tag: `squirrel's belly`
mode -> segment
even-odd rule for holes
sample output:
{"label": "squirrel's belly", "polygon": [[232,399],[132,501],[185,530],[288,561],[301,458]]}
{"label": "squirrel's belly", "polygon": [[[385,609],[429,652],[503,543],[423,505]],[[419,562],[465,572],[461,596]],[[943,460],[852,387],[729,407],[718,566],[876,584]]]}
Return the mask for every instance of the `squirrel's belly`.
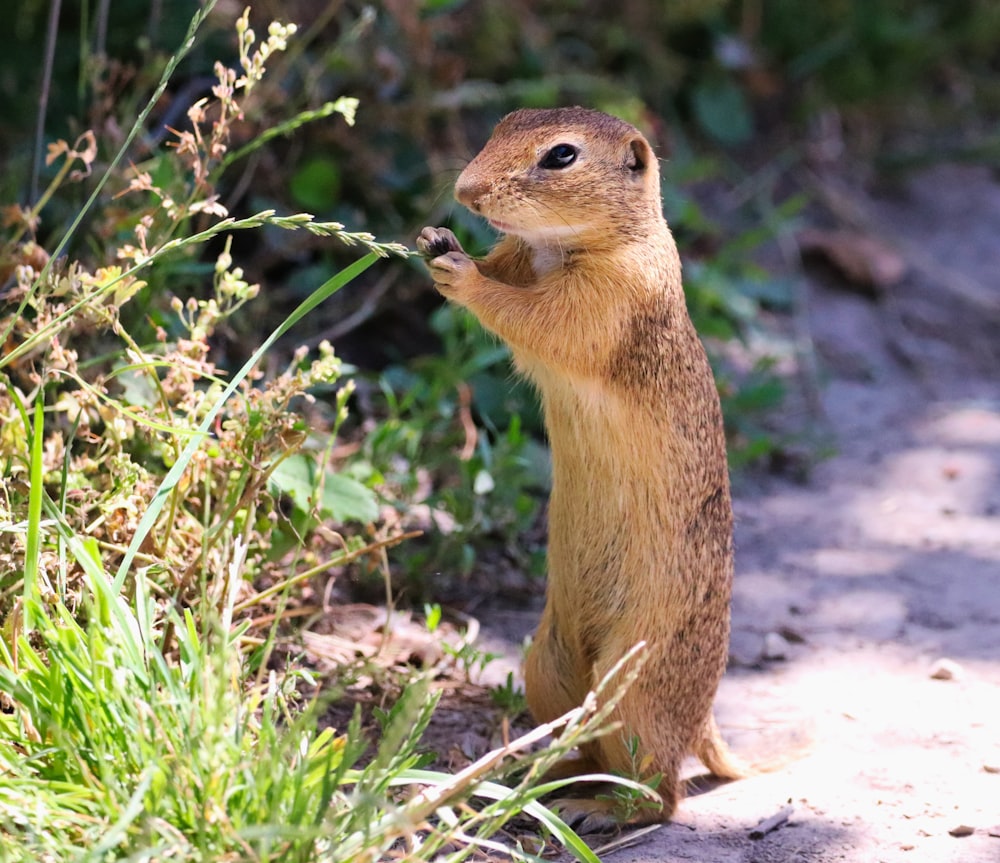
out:
{"label": "squirrel's belly", "polygon": [[540,387],[550,441],[555,457],[561,452],[572,458],[584,459],[592,463],[601,462],[610,470],[611,462],[629,460],[624,454],[633,452],[638,439],[657,431],[637,427],[634,414],[625,400],[604,381],[597,379],[577,378],[564,375],[554,376],[550,379],[536,373],[535,377]]}

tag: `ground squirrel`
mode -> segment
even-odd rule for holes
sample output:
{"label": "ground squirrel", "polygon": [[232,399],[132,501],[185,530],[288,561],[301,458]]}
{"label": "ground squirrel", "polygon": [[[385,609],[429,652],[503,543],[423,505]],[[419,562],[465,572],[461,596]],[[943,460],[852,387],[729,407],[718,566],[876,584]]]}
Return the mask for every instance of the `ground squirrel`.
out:
{"label": "ground squirrel", "polygon": [[[661,773],[662,819],[671,817],[680,795],[678,774],[683,757],[692,752],[717,776],[732,778],[742,773],[718,735],[711,706],[727,660],[732,572],[732,518],[724,434],[718,396],[706,355],[687,313],[676,246],[662,214],[658,162],[642,133],[622,120],[584,108],[516,111],[503,119],[484,148],[457,178],[456,199],[506,235],[483,260],[472,260],[447,228],[425,228],[417,241],[441,294],[468,309],[510,346],[517,369],[538,385],[552,451],[553,482],[549,511],[547,604],[526,661],[526,695],[535,720],[548,721],[579,705],[587,692],[639,640],[647,642],[649,658],[615,713],[623,728],[585,746],[578,768],[631,772],[635,766],[627,743],[636,737],[650,773]],[[584,801],[591,820],[609,814],[606,801]]]}

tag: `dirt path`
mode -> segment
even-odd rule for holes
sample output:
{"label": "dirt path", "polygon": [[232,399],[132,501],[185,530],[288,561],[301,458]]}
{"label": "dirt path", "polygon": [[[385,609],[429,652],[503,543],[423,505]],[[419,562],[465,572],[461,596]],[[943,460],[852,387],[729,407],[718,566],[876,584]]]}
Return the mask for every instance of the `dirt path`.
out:
{"label": "dirt path", "polygon": [[[911,270],[904,281],[878,301],[809,280],[807,317],[822,371],[821,398],[837,454],[814,469],[805,485],[775,479],[737,492],[737,567],[730,671],[721,686],[717,709],[722,728],[739,752],[765,755],[796,731],[812,737],[803,757],[776,771],[688,797],[673,823],[603,857],[610,863],[818,861],[945,863],[999,863],[1000,850],[1000,187],[984,169],[940,167],[914,179],[907,190],[888,200],[856,199],[863,223],[899,247]],[[749,838],[758,823],[790,806],[787,821],[760,839]],[[944,658],[956,664],[953,680],[933,679],[931,667]],[[765,645],[784,659],[767,659]]]}
{"label": "dirt path", "polygon": [[[608,862],[701,860],[710,863],[785,861],[912,861],[916,863],[998,863],[1000,855],[1000,313],[1000,188],[984,169],[941,167],[914,179],[905,192],[891,199],[859,201],[862,222],[896,245],[911,268],[909,276],[880,302],[809,283],[809,325],[826,379],[821,397],[838,453],[813,471],[806,486],[775,481],[737,495],[737,562],[731,671],[720,688],[719,721],[736,747],[751,754],[768,749],[795,728],[812,736],[805,756],[782,769],[687,799],[674,822],[631,848],[607,855]],[[791,805],[788,821],[762,838],[750,839],[752,828]],[[957,663],[956,680],[933,679],[930,670],[942,658]],[[782,660],[763,659],[768,633],[785,633],[791,644],[769,638]],[[973,297],[993,298],[991,310]]]}

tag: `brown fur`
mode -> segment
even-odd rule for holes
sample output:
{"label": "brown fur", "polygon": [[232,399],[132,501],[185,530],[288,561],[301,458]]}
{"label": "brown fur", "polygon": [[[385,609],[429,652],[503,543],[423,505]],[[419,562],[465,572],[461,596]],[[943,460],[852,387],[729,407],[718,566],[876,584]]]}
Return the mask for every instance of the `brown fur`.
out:
{"label": "brown fur", "polygon": [[[442,294],[467,308],[511,346],[517,368],[536,383],[541,394],[553,458],[547,603],[526,664],[527,699],[537,721],[549,721],[580,704],[584,696],[634,644],[645,639],[650,654],[639,677],[615,711],[623,729],[586,745],[581,767],[629,773],[634,767],[625,742],[635,734],[653,772],[662,773],[663,819],[672,815],[679,795],[678,773],[683,756],[693,751],[716,775],[731,778],[741,773],[719,736],[710,709],[727,658],[732,567],[732,521],[725,443],[718,397],[707,359],[686,311],[678,254],[662,214],[657,161],[644,137],[631,125],[593,110],[520,110],[501,121],[487,145],[457,179],[456,197],[508,235],[477,265],[446,229],[423,229],[418,245],[435,256],[429,266]],[[579,148],[575,163],[561,169],[545,169],[538,162],[551,147],[565,143]]]}

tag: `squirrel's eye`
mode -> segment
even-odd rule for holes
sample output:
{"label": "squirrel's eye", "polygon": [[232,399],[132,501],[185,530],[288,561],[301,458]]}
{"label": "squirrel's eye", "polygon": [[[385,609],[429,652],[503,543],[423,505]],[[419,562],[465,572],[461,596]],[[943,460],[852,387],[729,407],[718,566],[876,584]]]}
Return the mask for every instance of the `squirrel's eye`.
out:
{"label": "squirrel's eye", "polygon": [[575,146],[568,144],[558,144],[547,151],[538,164],[542,169],[561,169],[567,167],[575,161],[579,151]]}

